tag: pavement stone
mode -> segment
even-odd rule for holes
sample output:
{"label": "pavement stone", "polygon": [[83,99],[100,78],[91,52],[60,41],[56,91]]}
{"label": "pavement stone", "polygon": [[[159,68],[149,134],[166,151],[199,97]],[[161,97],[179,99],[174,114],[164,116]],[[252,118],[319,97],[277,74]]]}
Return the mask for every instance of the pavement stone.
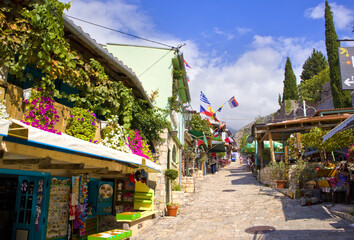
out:
{"label": "pavement stone", "polygon": [[[139,235],[133,236],[131,240],[154,240],[159,239],[163,240],[176,239],[186,240],[205,239],[251,239],[255,240],[282,239],[309,239],[314,240],[321,239],[354,239],[354,228],[350,226],[350,222],[340,218],[330,213],[323,204],[319,204],[308,206],[301,206],[297,200],[290,199],[279,192],[258,183],[251,173],[246,171],[244,166],[232,163],[230,167],[219,170],[215,175],[205,175],[202,181],[197,182],[195,193],[185,193],[185,205],[180,207],[180,212],[177,217],[164,217],[159,219],[151,226],[141,231]],[[259,227],[262,226],[272,227],[276,230],[264,234],[250,231],[252,227]]]}

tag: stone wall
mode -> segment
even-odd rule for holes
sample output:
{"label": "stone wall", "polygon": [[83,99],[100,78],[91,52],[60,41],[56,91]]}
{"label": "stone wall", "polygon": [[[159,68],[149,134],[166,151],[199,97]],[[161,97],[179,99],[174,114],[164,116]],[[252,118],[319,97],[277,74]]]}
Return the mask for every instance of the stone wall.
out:
{"label": "stone wall", "polygon": [[195,190],[195,178],[193,177],[188,177],[184,176],[186,177],[182,177],[182,190],[183,188],[184,192],[189,193],[193,193]]}

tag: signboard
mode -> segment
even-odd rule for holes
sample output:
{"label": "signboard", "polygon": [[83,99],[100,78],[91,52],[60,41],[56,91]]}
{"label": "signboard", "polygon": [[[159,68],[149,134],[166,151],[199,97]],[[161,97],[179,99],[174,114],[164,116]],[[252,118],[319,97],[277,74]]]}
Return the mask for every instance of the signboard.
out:
{"label": "signboard", "polygon": [[342,87],[343,90],[354,90],[354,47],[339,47],[338,50],[339,59],[340,67],[340,71]]}

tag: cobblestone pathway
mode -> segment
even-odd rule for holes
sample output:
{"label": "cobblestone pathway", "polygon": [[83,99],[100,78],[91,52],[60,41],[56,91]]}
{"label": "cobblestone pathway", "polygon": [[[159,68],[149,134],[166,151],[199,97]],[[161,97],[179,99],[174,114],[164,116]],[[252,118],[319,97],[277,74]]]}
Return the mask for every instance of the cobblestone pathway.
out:
{"label": "cobblestone pathway", "polygon": [[[163,217],[150,227],[144,230],[138,235],[132,238],[133,240],[166,239],[176,240],[199,239],[277,239],[281,240],[290,239],[308,239],[313,240],[332,239],[354,239],[354,228],[350,227],[348,222],[332,215],[320,204],[309,206],[301,207],[297,201],[284,196],[280,193],[269,188],[261,186],[250,173],[245,171],[243,166],[233,163],[231,167],[221,170],[214,175],[207,175],[199,182],[195,193],[186,195],[187,204],[182,207],[180,213],[177,217]],[[252,231],[252,227],[259,227],[266,226],[274,231],[263,233]]]}

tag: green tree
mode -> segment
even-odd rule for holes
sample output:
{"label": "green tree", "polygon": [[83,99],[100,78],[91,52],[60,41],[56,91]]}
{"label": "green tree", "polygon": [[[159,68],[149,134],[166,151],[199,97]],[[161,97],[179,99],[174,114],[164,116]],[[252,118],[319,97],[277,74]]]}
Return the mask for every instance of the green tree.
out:
{"label": "green tree", "polygon": [[193,114],[191,121],[188,122],[190,129],[195,131],[202,132],[207,136],[211,136],[212,135],[211,130],[211,126],[209,122],[205,119],[204,118],[203,120],[199,114]]}
{"label": "green tree", "polygon": [[335,29],[333,21],[333,17],[331,9],[327,0],[325,3],[325,28],[326,46],[328,61],[330,69],[330,75],[331,91],[333,98],[333,103],[335,108],[343,108],[352,106],[350,92],[341,90],[341,83],[339,67],[339,61],[337,49],[340,47],[340,43],[336,40],[338,39]]}
{"label": "green tree", "polygon": [[279,92],[278,97],[278,103],[281,107],[282,101],[281,95]]}
{"label": "green tree", "polygon": [[316,75],[317,75],[328,66],[328,64],[324,56],[321,51],[316,51],[314,48],[313,51],[311,55],[305,62],[303,66],[303,70],[300,76],[300,79],[301,77],[302,81],[305,81],[311,78]]}
{"label": "green tree", "polygon": [[298,98],[297,87],[295,74],[294,74],[291,63],[289,57],[287,57],[284,76],[285,76],[284,80],[283,97],[283,102],[286,100],[297,100]]}
{"label": "green tree", "polygon": [[298,90],[300,99],[309,102],[313,103],[317,102],[321,100],[321,94],[323,89],[323,85],[329,81],[330,80],[329,75],[329,68],[327,67],[326,69],[322,71],[317,75],[312,76],[311,78],[305,81],[302,81],[298,86]]}

